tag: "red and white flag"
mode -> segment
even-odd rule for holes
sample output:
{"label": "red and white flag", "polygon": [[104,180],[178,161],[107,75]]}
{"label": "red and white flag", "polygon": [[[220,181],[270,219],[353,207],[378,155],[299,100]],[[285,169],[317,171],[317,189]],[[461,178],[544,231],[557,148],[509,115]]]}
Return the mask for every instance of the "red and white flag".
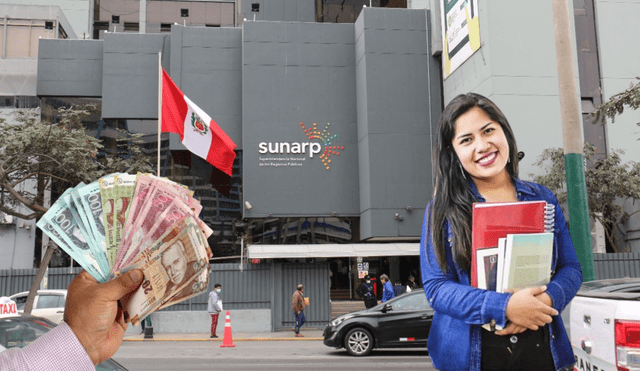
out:
{"label": "red and white flag", "polygon": [[161,131],[179,134],[182,144],[193,153],[202,158],[219,170],[232,177],[232,166],[236,155],[234,151],[236,145],[214,120],[189,99],[175,84],[163,68],[162,89],[162,114]]}

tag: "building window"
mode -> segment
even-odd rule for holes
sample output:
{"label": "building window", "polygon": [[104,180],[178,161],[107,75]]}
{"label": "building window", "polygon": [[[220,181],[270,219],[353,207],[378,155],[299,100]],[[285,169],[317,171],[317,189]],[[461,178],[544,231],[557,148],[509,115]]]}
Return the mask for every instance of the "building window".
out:
{"label": "building window", "polygon": [[189,17],[189,9],[182,8],[181,10],[180,8],[180,16],[183,17]]}
{"label": "building window", "polygon": [[358,17],[364,6],[395,8],[407,8],[407,0],[318,0],[316,10],[316,18],[317,22],[339,23],[354,23]]}
{"label": "building window", "polygon": [[170,32],[172,24],[170,23],[161,23],[160,31],[163,32]]}
{"label": "building window", "polygon": [[40,99],[35,96],[0,96],[0,107],[12,108],[21,109],[27,109],[36,108],[40,107]]}
{"label": "building window", "polygon": [[124,31],[127,32],[138,32],[139,30],[139,23],[125,22],[124,25]]}
{"label": "building window", "polygon": [[120,22],[120,16],[116,15],[112,15],[111,20],[112,18],[111,23],[115,24],[119,24]]}

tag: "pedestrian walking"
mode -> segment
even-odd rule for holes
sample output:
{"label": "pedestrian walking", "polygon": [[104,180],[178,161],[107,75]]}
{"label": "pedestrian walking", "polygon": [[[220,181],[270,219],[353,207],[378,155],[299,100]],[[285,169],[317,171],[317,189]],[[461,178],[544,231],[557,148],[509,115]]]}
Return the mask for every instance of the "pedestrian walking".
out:
{"label": "pedestrian walking", "polygon": [[210,338],[218,338],[216,333],[219,314],[223,309],[222,301],[220,296],[221,290],[221,284],[215,283],[214,290],[210,292],[209,296],[208,305],[208,311],[211,316],[212,320],[211,327],[211,334]]}
{"label": "pedestrian walking", "polygon": [[389,280],[389,278],[386,274],[382,274],[380,277],[381,282],[383,285],[383,291],[381,303],[383,303],[395,297],[393,286]]}
{"label": "pedestrian walking", "polygon": [[372,283],[369,275],[365,275],[364,279],[360,286],[356,290],[357,294],[364,299],[365,308],[369,309],[377,304],[377,300],[375,296],[374,288],[374,284]]}
{"label": "pedestrian walking", "polygon": [[292,308],[294,312],[295,316],[295,327],[294,329],[295,333],[295,337],[304,337],[300,332],[300,327],[306,322],[306,318],[304,312],[305,307],[304,288],[303,284],[299,284],[296,290],[293,294],[292,299]]}
{"label": "pedestrian walking", "polygon": [[[428,340],[428,352],[434,367],[440,370],[537,370],[573,370],[575,359],[560,313],[574,297],[582,282],[581,270],[562,211],[554,194],[544,186],[518,179],[518,153],[514,134],[504,114],[490,99],[474,93],[456,96],[442,112],[437,130],[433,163],[435,183],[432,199],[425,210],[420,249],[422,278],[426,297],[434,313]],[[550,282],[546,285],[505,293],[475,288],[470,285],[472,220],[471,215],[473,202],[510,202],[544,200],[555,209],[553,257]],[[489,324],[489,331],[482,328],[483,324]]]}

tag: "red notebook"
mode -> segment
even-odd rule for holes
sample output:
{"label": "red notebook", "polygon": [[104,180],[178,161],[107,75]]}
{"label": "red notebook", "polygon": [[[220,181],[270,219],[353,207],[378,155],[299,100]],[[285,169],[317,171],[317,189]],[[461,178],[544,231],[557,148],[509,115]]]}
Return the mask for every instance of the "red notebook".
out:
{"label": "red notebook", "polygon": [[554,205],[549,205],[544,201],[524,201],[520,202],[500,203],[474,203],[472,210],[472,241],[471,264],[471,283],[472,287],[478,287],[477,266],[476,258],[478,250],[483,249],[497,247],[499,238],[503,238],[508,234],[552,232],[554,224]]}

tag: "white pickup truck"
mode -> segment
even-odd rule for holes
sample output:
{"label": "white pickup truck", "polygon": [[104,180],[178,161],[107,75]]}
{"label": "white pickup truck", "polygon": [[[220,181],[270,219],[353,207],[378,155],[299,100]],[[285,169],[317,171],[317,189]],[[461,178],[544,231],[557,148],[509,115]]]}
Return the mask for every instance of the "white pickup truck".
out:
{"label": "white pickup truck", "polygon": [[576,359],[575,371],[640,371],[640,278],[626,278],[593,281],[584,283],[576,296],[572,301],[570,307],[570,339]]}

